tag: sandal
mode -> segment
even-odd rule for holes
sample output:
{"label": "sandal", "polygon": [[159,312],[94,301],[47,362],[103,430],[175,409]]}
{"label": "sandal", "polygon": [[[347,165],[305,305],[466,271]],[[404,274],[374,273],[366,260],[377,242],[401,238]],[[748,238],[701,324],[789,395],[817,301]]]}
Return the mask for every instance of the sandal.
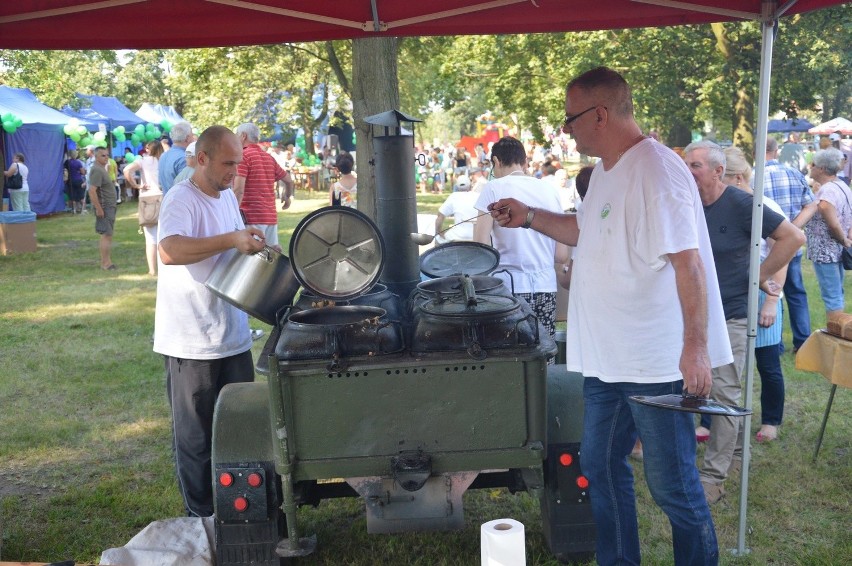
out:
{"label": "sandal", "polygon": [[117,270],[118,269],[116,265],[114,264],[112,264],[106,267],[102,267],[101,269],[107,271]]}
{"label": "sandal", "polygon": [[761,429],[756,435],[756,440],[760,443],[770,442],[776,440],[778,435],[778,430],[777,426],[771,425],[762,425]]}

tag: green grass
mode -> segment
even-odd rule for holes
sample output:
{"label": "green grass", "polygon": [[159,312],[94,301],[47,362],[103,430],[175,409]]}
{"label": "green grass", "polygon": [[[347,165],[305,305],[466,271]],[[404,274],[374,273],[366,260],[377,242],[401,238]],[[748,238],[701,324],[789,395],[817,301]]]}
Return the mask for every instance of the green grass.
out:
{"label": "green grass", "polygon": [[[3,560],[98,562],[101,550],[122,545],[152,520],[181,516],[182,504],[176,487],[169,445],[169,422],[161,357],[150,351],[156,281],[146,275],[143,236],[138,234],[133,204],[120,206],[112,258],[120,270],[106,273],[100,270],[93,216],[58,216],[38,220],[38,253],[0,258],[0,482]],[[713,508],[724,564],[844,565],[852,558],[850,494],[852,490],[849,432],[852,428],[852,391],[838,389],[819,460],[810,462],[830,386],[822,376],[796,371],[789,353],[783,359],[787,384],[787,403],[780,441],[767,445],[754,444],[749,494],[747,556],[735,557],[726,550],[736,547],[738,523],[738,481],[729,481],[729,496]],[[498,489],[465,494],[466,529],[449,533],[367,535],[362,501],[356,499],[325,501],[318,507],[298,511],[303,533],[318,533],[318,552],[295,563],[309,565],[374,565],[378,564],[459,565],[479,563],[479,524],[495,518],[512,517],[526,524],[528,564],[553,565],[543,541],[538,503],[525,494],[513,495]],[[663,514],[652,504],[640,468],[636,469],[644,563],[671,564],[670,530]],[[292,210],[279,216],[284,248],[302,215],[326,203],[320,194],[300,194]],[[804,262],[815,329],[824,324],[824,313],[809,262]],[[421,212],[435,212],[446,195],[421,195]],[[759,378],[754,392],[759,415]],[[263,342],[255,343],[255,359]]]}

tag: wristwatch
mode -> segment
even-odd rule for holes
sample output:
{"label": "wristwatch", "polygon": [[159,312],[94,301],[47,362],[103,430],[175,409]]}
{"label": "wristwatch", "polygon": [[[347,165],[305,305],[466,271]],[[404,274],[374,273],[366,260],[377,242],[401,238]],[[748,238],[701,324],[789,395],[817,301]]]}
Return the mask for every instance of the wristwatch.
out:
{"label": "wristwatch", "polygon": [[533,207],[529,207],[527,215],[522,227],[528,229],[530,228],[534,218],[536,209]]}

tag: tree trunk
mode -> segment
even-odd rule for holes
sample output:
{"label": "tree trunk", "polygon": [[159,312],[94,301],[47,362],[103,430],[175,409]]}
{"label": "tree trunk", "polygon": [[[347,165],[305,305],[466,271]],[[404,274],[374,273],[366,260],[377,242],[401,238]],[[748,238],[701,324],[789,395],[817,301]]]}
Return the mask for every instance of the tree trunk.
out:
{"label": "tree trunk", "polygon": [[375,220],[377,216],[375,171],[372,163],[373,157],[371,129],[364,121],[364,117],[399,108],[399,94],[397,68],[398,39],[392,37],[378,37],[353,39],[352,82],[352,98],[356,139],[356,151],[358,182],[357,209]]}
{"label": "tree trunk", "polygon": [[732,138],[733,144],[741,149],[746,156],[754,156],[755,101],[753,92],[751,92],[747,81],[743,80],[743,75],[754,71],[743,68],[743,62],[738,57],[738,52],[728,36],[728,31],[724,23],[712,23],[711,28],[717,41],[716,48],[724,60],[723,68],[730,84],[738,86],[732,93]]}

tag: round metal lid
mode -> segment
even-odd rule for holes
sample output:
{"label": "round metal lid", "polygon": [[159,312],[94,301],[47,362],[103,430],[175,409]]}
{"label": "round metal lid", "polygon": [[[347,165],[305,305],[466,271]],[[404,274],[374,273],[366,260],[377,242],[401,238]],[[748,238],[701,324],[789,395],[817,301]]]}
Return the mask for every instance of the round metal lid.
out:
{"label": "round metal lid", "polygon": [[439,299],[432,299],[426,302],[420,307],[423,312],[438,316],[455,317],[468,317],[482,315],[491,315],[509,312],[519,307],[519,301],[513,297],[494,295],[477,295],[477,304],[470,307],[463,296],[454,296],[445,300]]}
{"label": "round metal lid", "polygon": [[460,274],[477,275],[489,273],[499,265],[500,254],[496,249],[490,246],[476,242],[453,242],[444,245],[438,246],[429,250],[422,255],[420,261],[420,268],[423,273],[432,278],[436,278]]}
{"label": "round metal lid", "polygon": [[290,242],[290,257],[296,278],[307,289],[315,295],[331,299],[344,300],[356,297],[372,287],[380,277],[384,262],[384,245],[378,226],[364,214],[349,207],[332,206],[319,209],[307,215],[296,228]]}

